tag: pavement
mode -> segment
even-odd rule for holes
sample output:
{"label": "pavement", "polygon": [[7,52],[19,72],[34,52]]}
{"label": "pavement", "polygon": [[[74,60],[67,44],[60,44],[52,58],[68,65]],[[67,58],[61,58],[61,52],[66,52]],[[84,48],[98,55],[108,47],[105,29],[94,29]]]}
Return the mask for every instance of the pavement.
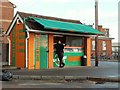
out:
{"label": "pavement", "polygon": [[69,67],[59,68],[57,67],[52,69],[48,69],[32,70],[22,69],[14,67],[5,67],[2,69],[7,69],[5,70],[9,71],[13,73],[13,79],[20,80],[61,80],[72,81],[87,80],[96,81],[113,82],[120,82],[118,70],[118,66],[119,62],[106,62],[104,61],[100,62],[98,67],[96,67],[95,68],[94,63],[92,60],[92,66],[88,67],[84,66],[79,66]]}

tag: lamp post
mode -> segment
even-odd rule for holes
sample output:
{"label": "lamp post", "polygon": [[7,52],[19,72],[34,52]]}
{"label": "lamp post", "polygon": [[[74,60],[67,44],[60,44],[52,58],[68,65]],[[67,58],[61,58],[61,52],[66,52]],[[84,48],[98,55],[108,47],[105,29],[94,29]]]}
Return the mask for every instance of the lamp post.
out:
{"label": "lamp post", "polygon": [[[95,66],[98,66],[98,35],[96,35],[95,40]],[[98,0],[95,0],[95,29],[98,29]]]}

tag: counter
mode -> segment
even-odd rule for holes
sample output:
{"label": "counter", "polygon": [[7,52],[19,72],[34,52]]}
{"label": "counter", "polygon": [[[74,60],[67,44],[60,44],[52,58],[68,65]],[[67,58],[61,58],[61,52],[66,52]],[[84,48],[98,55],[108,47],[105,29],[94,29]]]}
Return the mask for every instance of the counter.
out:
{"label": "counter", "polygon": [[[81,58],[84,54],[84,50],[83,47],[72,47],[66,46],[64,49],[64,54],[63,61],[65,62],[65,66],[81,66]],[[54,67],[60,66],[59,65],[59,60],[56,54],[54,52]]]}

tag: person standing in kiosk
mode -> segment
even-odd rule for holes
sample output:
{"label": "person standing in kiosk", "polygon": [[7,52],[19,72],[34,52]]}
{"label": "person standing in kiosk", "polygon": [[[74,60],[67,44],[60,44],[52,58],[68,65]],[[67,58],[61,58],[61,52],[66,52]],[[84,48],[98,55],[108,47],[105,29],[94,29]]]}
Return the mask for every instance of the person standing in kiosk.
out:
{"label": "person standing in kiosk", "polygon": [[60,61],[60,63],[59,67],[62,68],[66,65],[65,64],[63,61],[64,51],[63,52],[64,46],[61,42],[60,39],[57,43],[57,45],[56,43],[54,47],[56,52],[56,53]]}

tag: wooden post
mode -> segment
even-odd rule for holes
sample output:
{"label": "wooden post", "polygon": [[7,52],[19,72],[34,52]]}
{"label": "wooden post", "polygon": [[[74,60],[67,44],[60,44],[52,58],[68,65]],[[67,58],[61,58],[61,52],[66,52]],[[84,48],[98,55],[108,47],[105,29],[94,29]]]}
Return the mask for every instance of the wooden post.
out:
{"label": "wooden post", "polygon": [[34,69],[34,33],[30,33],[30,38],[28,40],[28,69]]}
{"label": "wooden post", "polygon": [[89,36],[87,39],[87,66],[91,66],[91,38]]}
{"label": "wooden post", "polygon": [[51,68],[53,68],[53,55],[54,51],[53,48],[54,50],[53,45],[53,41],[54,43],[53,38],[54,38],[52,34],[49,34],[48,41],[49,41],[48,44],[48,51],[49,49],[48,56],[48,66],[49,70]]}

